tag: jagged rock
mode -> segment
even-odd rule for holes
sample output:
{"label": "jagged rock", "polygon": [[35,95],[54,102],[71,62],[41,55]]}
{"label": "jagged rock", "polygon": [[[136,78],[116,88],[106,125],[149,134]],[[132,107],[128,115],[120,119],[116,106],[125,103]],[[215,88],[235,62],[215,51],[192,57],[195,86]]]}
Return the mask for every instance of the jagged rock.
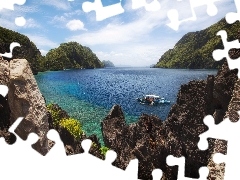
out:
{"label": "jagged rock", "polygon": [[84,151],[81,145],[82,141],[86,139],[90,139],[92,141],[92,145],[89,151],[89,153],[101,159],[104,159],[104,155],[102,153],[101,155],[100,147],[101,149],[101,144],[100,144],[98,139],[97,139],[96,135],[86,136],[84,133],[79,139],[75,139],[74,136],[72,136],[68,130],[63,127],[58,126],[56,129],[59,133],[61,139],[64,145],[65,149],[67,155],[71,155],[83,153]]}
{"label": "jagged rock", "polygon": [[[24,117],[24,119],[19,125],[15,131],[22,139],[26,139],[29,133],[33,132],[39,135],[39,141],[32,147],[40,153],[44,155],[50,150],[50,147],[53,142],[47,139],[46,135],[49,130],[47,111],[44,99],[39,90],[35,79],[33,75],[30,67],[28,63],[25,59],[14,59],[9,62],[5,61],[0,62],[1,73],[0,75],[1,79],[1,83],[7,85],[9,89],[7,103],[11,112],[9,112],[10,119],[8,123],[11,125],[18,117]],[[6,103],[3,107],[7,108]]]}
{"label": "jagged rock", "polygon": [[226,117],[230,117],[228,118],[233,122],[237,122],[239,119],[240,118],[238,113],[236,112],[239,111],[240,111],[240,81],[239,78],[235,84],[233,92],[232,98],[229,104],[227,114],[226,112]]}
{"label": "jagged rock", "polygon": [[203,166],[209,166],[211,174],[208,178],[217,177],[223,177],[223,171],[224,165],[217,166],[211,161],[212,154],[217,152],[226,153],[226,142],[218,140],[210,139],[208,151],[200,151],[197,145],[199,141],[199,135],[207,130],[207,126],[203,122],[203,118],[209,114],[213,115],[216,123],[220,123],[226,115],[227,108],[230,112],[235,111],[236,107],[239,107],[239,85],[237,79],[237,71],[233,70],[229,71],[226,60],[216,76],[209,76],[206,80],[196,81],[192,81],[187,84],[181,86],[177,98],[176,104],[173,105],[166,120],[162,121],[156,117],[143,114],[138,121],[129,125],[126,124],[122,111],[119,106],[114,106],[107,117],[101,123],[104,142],[106,146],[115,151],[119,155],[113,165],[125,169],[131,159],[138,158],[139,162],[139,167],[138,178],[146,180],[152,179],[151,173],[154,168],[161,168],[164,174],[162,179],[177,179],[177,167],[170,167],[166,165],[166,157],[171,154],[177,157],[184,156],[186,159],[185,168],[186,166],[185,177],[199,178],[198,169]]}
{"label": "jagged rock", "polygon": [[8,61],[4,60],[3,59],[0,55],[0,84],[3,85],[7,85],[9,81],[9,65]]}

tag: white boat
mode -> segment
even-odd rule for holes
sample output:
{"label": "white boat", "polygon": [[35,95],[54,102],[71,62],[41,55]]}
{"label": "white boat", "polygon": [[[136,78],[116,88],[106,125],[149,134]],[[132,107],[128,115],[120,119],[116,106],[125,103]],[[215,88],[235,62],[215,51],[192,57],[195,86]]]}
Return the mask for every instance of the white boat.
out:
{"label": "white boat", "polygon": [[168,104],[171,102],[167,100],[163,97],[162,97],[155,95],[146,95],[141,98],[137,98],[138,102],[140,102],[142,104],[154,105],[163,104]]}

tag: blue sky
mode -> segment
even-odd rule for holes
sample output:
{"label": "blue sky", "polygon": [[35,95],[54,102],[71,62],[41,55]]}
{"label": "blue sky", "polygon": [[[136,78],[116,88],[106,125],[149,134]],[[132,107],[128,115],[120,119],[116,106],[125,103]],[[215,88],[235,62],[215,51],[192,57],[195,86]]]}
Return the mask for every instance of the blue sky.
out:
{"label": "blue sky", "polygon": [[[188,21],[181,24],[177,32],[166,25],[170,22],[166,12],[172,8],[177,8],[180,13],[180,17],[184,18],[190,18],[192,14],[186,3],[177,3],[177,0],[158,0],[161,7],[158,11],[148,11],[143,7],[132,9],[132,0],[122,0],[121,5],[125,12],[101,21],[96,21],[96,15],[94,11],[88,12],[83,12],[82,5],[86,0],[26,0],[25,4],[21,5],[15,5],[14,10],[6,9],[0,7],[0,26],[13,30],[26,35],[33,41],[44,55],[51,49],[58,47],[60,43],[72,41],[76,41],[82,45],[90,47],[94,53],[98,56],[100,60],[110,60],[117,66],[125,65],[134,66],[148,66],[157,63],[162,54],[169,49],[174,47],[174,44],[186,33],[192,31],[197,31],[205,28],[220,20],[229,12],[236,12],[236,7],[232,0],[219,0],[215,3],[218,8],[218,13],[214,16],[209,16],[206,12],[206,6],[202,5],[194,8],[197,18],[195,21]],[[23,16],[26,20],[26,25],[22,27],[16,26],[14,22],[15,17]],[[120,2],[120,0],[102,0],[103,6],[109,6]],[[212,0],[190,0],[188,1],[203,2]],[[146,0],[147,4],[153,2],[153,0]],[[138,0],[139,2],[145,0]]]}

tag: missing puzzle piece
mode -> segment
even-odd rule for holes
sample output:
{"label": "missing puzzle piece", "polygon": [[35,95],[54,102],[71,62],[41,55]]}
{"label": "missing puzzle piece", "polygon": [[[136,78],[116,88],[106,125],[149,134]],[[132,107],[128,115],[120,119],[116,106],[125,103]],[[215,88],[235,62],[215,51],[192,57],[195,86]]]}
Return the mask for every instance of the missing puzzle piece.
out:
{"label": "missing puzzle piece", "polygon": [[132,9],[138,9],[142,7],[145,7],[145,10],[148,11],[156,11],[160,10],[161,6],[158,0],[154,0],[150,3],[147,3],[146,0],[132,0]]}
{"label": "missing puzzle piece", "polygon": [[[214,138],[224,140],[228,141],[227,142],[227,155],[223,155],[218,153],[213,156],[213,160],[217,163],[221,162],[225,162],[226,163],[224,180],[229,180],[236,179],[236,177],[239,177],[239,167],[237,163],[240,161],[239,149],[236,147],[238,147],[237,143],[239,142],[240,130],[239,132],[240,126],[240,121],[234,122],[232,122],[227,118],[217,125],[214,122],[214,118],[210,115],[209,115],[204,118],[204,122],[209,128],[209,130],[199,135],[200,139],[198,145],[200,149],[204,150],[208,148],[207,138]],[[240,116],[240,111],[238,113]]]}
{"label": "missing puzzle piece", "polygon": [[8,1],[4,0],[0,0],[0,10],[4,8],[6,9],[13,10],[14,10],[14,4],[21,5],[22,5],[27,1],[25,0],[6,0]]}
{"label": "missing puzzle piece", "polygon": [[[217,33],[218,36],[222,36],[221,37],[224,47],[224,49],[220,49],[214,50],[212,54],[214,59],[217,61],[219,61],[223,59],[224,58],[226,58],[228,63],[229,69],[232,70],[238,68],[239,68],[239,63],[240,57],[237,59],[231,59],[229,55],[229,51],[234,48],[238,49],[240,48],[240,44],[238,39],[233,41],[228,42],[227,39],[227,32],[224,30],[222,30]],[[240,71],[238,71],[238,78],[240,78]]]}
{"label": "missing puzzle piece", "polygon": [[0,95],[5,98],[7,95],[9,90],[7,86],[5,85],[0,85]]}
{"label": "missing puzzle piece", "polygon": [[236,12],[231,12],[226,15],[226,21],[230,24],[232,24],[236,22],[236,21],[240,21],[240,1],[238,0],[234,0],[236,8],[237,8],[237,12],[235,13]]}
{"label": "missing puzzle piece", "polygon": [[[171,166],[177,165],[178,167],[178,180],[193,180],[196,178],[191,178],[185,177],[185,158],[183,157],[178,158],[171,155],[170,154],[167,158],[167,163],[170,167]],[[209,173],[209,171],[207,167],[201,167],[199,170],[200,177],[199,180],[206,180]]]}
{"label": "missing puzzle piece", "polygon": [[13,54],[12,56],[13,50],[15,47],[21,47],[21,45],[20,44],[16,42],[12,42],[10,45],[9,50],[10,48],[10,52],[6,52],[3,54],[0,53],[0,56],[8,58],[12,58]]}
{"label": "missing puzzle piece", "polygon": [[174,8],[169,10],[168,13],[168,17],[170,21],[167,25],[173,29],[177,31],[181,23],[189,21],[194,21],[197,19],[196,14],[194,8],[202,6],[206,6],[206,11],[209,16],[213,16],[217,14],[218,11],[216,6],[215,3],[216,2],[221,0],[176,0],[176,2],[174,5],[176,8],[176,3],[177,3],[182,6],[180,6],[178,7],[184,6],[184,10],[182,9],[178,9]]}
{"label": "missing puzzle piece", "polygon": [[82,8],[84,12],[88,12],[87,13],[91,11],[95,11],[96,13],[96,19],[97,21],[101,21],[107,18],[124,13],[124,10],[121,5],[121,0],[120,1],[119,3],[103,7],[101,0],[96,0],[93,2],[85,2],[82,4]]}
{"label": "missing puzzle piece", "polygon": [[[22,5],[27,1],[25,0],[0,0],[0,10],[3,9],[5,9],[14,10],[14,6],[15,4],[18,5]],[[19,17],[15,18],[15,24],[18,26],[24,26],[26,23],[26,19],[23,17]]]}

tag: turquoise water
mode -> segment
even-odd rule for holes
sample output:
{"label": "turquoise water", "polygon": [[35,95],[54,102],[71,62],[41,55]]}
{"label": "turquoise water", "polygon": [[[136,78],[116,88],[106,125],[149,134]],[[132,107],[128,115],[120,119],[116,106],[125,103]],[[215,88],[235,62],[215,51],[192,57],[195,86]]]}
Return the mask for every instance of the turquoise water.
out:
{"label": "turquoise water", "polygon": [[[102,143],[102,136],[100,123],[106,116],[113,105],[116,104],[120,104],[124,112],[127,123],[135,122],[142,113],[152,114],[157,115],[160,119],[165,120],[172,105],[175,103],[178,91],[181,85],[187,83],[191,80],[206,79],[207,75],[216,74],[217,71],[213,70],[189,70],[142,68],[105,68],[103,69],[75,70],[48,72],[40,73],[35,76],[40,89],[45,98],[48,103],[56,103],[65,110],[67,111],[70,116],[76,118],[82,123],[84,131],[89,135],[96,134]],[[171,103],[167,105],[153,106],[142,105],[137,102],[135,98],[140,97],[145,94],[154,94],[162,96],[171,101]]]}

